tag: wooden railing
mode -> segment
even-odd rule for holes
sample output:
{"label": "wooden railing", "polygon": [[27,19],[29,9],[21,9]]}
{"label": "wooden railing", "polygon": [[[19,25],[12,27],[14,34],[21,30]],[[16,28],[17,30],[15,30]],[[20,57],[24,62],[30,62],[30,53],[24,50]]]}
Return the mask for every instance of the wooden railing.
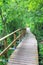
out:
{"label": "wooden railing", "polygon": [[[4,55],[7,59],[7,54],[10,47],[13,45],[16,47],[16,41],[21,38],[21,37],[25,35],[26,31],[26,28],[22,29],[19,29],[7,35],[0,39],[0,43],[2,41],[4,41],[4,49],[0,54],[0,56]],[[8,42],[7,44],[7,38],[13,35],[14,36],[14,40],[8,45],[7,46]],[[18,31],[19,35],[17,37],[16,34]]]}

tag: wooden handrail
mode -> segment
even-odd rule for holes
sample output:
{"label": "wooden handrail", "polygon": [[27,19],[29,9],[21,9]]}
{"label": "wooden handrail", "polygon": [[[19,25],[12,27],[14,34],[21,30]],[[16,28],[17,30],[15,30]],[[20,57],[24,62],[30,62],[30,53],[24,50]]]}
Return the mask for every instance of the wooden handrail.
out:
{"label": "wooden handrail", "polygon": [[19,29],[7,35],[0,39],[0,41],[1,41],[9,37],[15,33],[21,30],[22,29]]}
{"label": "wooden handrail", "polygon": [[[2,40],[6,41],[4,42],[5,44],[5,48],[0,54],[0,56],[5,55],[5,57],[8,50],[16,41],[17,40],[23,35],[24,35],[24,34],[26,31],[26,29],[19,29],[11,33],[0,39],[0,41],[4,41]],[[18,35],[6,48],[7,42],[7,40],[6,39],[13,34],[14,36],[16,32],[20,32],[21,30],[25,30],[25,31]]]}
{"label": "wooden handrail", "polygon": [[22,35],[19,35],[15,40],[8,45],[9,46],[5,48],[0,54],[1,57],[6,51],[7,50],[13,45],[11,44],[15,44],[13,43]]}

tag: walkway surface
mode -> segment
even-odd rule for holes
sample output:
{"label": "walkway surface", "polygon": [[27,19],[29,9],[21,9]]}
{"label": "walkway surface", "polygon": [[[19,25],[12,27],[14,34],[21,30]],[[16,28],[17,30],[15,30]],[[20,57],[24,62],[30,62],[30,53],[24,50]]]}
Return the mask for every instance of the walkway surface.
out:
{"label": "walkway surface", "polygon": [[17,47],[15,51],[14,51],[10,57],[9,61],[7,65],[38,65],[38,54],[37,45],[37,41],[34,35],[31,33],[29,28],[27,28],[26,32],[27,30],[26,35],[25,37],[22,41]]}

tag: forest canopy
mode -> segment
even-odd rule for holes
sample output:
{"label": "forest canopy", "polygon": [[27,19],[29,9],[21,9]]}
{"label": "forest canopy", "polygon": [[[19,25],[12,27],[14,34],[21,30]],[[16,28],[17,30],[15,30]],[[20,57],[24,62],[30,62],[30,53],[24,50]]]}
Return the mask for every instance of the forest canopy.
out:
{"label": "forest canopy", "polygon": [[[36,25],[38,27],[36,27],[38,30],[40,26],[40,29],[43,29],[43,25],[42,27],[43,23],[43,0],[0,0],[0,33],[3,33],[1,34],[5,33],[5,35],[8,33],[13,31],[18,28],[27,27],[25,26],[30,26],[30,28],[33,28],[32,32],[34,29]],[[4,31],[5,29],[6,31],[7,32]],[[3,34],[2,36],[4,36]],[[38,26],[38,24],[39,24],[39,25]],[[11,29],[11,30],[10,31],[10,29]]]}

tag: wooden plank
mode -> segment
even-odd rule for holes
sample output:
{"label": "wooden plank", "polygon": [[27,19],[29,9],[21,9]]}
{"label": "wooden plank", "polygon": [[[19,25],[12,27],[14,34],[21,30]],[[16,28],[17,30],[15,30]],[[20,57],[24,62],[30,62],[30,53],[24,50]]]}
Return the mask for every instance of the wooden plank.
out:
{"label": "wooden plank", "polygon": [[[4,42],[4,50],[7,46],[7,39],[5,39]],[[6,59],[8,59],[7,50],[4,54]]]}
{"label": "wooden plank", "polygon": [[[15,49],[16,47],[16,40],[13,45],[14,45]],[[16,38],[16,34],[14,34],[14,41]]]}
{"label": "wooden plank", "polygon": [[35,37],[30,31],[31,30],[27,30],[27,33],[25,37],[22,41],[17,47],[15,51],[14,51],[10,57],[9,61],[8,61],[7,65],[39,65],[38,60],[38,52],[37,45],[37,41]]}

